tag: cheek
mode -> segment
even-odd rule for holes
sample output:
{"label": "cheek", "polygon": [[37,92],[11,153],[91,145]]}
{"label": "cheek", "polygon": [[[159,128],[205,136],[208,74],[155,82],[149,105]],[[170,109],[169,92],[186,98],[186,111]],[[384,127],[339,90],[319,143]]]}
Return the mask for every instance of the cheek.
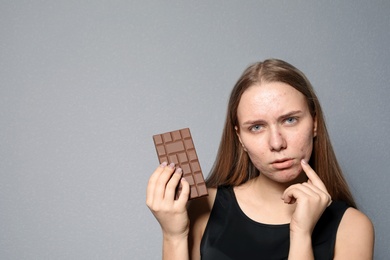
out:
{"label": "cheek", "polygon": [[245,148],[246,151],[250,157],[255,156],[260,156],[264,154],[265,154],[265,150],[264,150],[266,146],[263,141],[259,138],[251,138],[245,137],[241,139],[242,143]]}
{"label": "cheek", "polygon": [[246,151],[252,163],[260,170],[261,170],[263,164],[264,166],[266,159],[267,158],[269,157],[265,149],[266,146],[263,144],[259,142],[248,142],[246,146],[245,145]]}
{"label": "cheek", "polygon": [[300,152],[301,152],[306,159],[309,159],[312,152],[313,146],[313,137],[310,135],[304,135],[303,137],[302,135],[300,139],[299,137],[299,141],[297,144],[299,147]]}

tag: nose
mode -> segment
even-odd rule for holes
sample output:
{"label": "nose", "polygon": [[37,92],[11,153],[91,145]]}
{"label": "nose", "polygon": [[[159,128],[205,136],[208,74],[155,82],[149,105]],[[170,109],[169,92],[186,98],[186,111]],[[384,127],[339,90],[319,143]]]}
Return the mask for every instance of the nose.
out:
{"label": "nose", "polygon": [[281,131],[276,127],[272,129],[270,129],[269,138],[269,142],[270,150],[273,151],[280,151],[286,148],[287,147],[287,143]]}

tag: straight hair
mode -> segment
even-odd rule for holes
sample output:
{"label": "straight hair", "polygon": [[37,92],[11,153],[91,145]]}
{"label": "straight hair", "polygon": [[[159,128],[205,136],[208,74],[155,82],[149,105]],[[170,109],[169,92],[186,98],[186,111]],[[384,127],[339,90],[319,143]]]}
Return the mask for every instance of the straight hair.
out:
{"label": "straight hair", "polygon": [[269,59],[262,62],[255,63],[247,68],[238,80],[233,89],[229,99],[225,123],[216,159],[209,175],[206,181],[208,187],[213,188],[220,186],[238,186],[258,176],[261,174],[251,161],[248,155],[244,150],[236,134],[235,126],[238,126],[237,109],[242,95],[249,87],[263,83],[279,82],[286,83],[300,92],[304,95],[312,117],[317,119],[317,135],[313,141],[313,148],[312,155],[309,161],[310,165],[322,180],[333,200],[339,200],[344,201],[350,206],[356,208],[356,204],[345,179],[334,152],[329,136],[321,106],[319,101],[310,82],[302,72],[290,64],[284,61],[276,59]]}

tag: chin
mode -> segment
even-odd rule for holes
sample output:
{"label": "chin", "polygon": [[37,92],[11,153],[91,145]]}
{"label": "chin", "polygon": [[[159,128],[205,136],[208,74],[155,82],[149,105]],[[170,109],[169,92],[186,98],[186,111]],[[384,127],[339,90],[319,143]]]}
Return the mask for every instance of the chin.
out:
{"label": "chin", "polygon": [[285,170],[274,174],[275,181],[279,181],[277,182],[288,184],[301,183],[305,181],[306,181],[306,176],[303,172],[300,166],[299,169],[295,169]]}

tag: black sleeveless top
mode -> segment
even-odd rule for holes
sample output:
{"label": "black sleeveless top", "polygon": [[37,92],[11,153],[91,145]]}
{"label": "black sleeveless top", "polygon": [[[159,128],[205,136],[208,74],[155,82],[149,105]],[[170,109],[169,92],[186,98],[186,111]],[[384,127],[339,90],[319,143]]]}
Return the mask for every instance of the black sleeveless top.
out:
{"label": "black sleeveless top", "polygon": [[[216,196],[215,200],[200,246],[202,260],[247,260],[254,259],[259,260],[287,259],[289,251],[289,224],[272,225],[259,223],[254,221],[245,215],[239,206],[232,187],[219,187]],[[312,235],[312,242],[315,259],[333,259],[336,236],[338,226],[344,213],[348,207],[346,202],[334,201],[325,211],[317,223]]]}

